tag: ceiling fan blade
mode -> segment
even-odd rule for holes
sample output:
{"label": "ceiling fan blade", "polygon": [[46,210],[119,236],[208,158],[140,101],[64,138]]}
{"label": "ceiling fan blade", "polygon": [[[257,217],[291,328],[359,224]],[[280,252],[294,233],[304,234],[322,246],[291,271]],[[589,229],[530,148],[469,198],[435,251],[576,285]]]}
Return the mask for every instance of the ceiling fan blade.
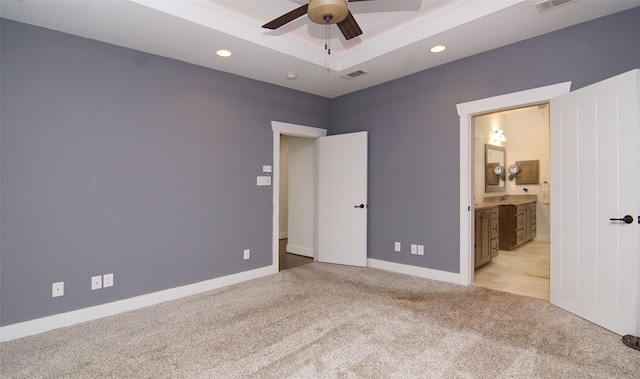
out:
{"label": "ceiling fan blade", "polygon": [[347,41],[362,34],[363,33],[355,19],[349,10],[347,17],[342,21],[337,24],[340,30],[344,36]]}
{"label": "ceiling fan blade", "polygon": [[302,16],[306,14],[308,10],[308,4],[299,7],[269,22],[262,26],[263,28],[272,29],[276,29]]}

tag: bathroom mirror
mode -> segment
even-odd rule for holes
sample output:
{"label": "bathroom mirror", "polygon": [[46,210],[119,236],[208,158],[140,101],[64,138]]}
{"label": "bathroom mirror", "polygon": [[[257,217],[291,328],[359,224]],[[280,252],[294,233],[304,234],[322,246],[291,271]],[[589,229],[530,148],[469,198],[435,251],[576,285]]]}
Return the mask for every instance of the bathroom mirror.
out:
{"label": "bathroom mirror", "polygon": [[505,148],[498,146],[487,144],[485,146],[485,192],[505,192],[505,179],[504,175],[505,159]]}

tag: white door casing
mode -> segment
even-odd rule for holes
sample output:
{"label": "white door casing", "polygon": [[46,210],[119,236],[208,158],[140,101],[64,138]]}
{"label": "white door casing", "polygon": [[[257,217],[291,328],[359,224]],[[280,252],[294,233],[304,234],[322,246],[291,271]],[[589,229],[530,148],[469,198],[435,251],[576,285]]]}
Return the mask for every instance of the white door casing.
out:
{"label": "white door casing", "polygon": [[316,138],[318,191],[317,222],[317,260],[322,262],[367,267],[367,132],[345,134]]}
{"label": "white door casing", "polygon": [[[551,228],[551,303],[619,334],[640,334],[638,273],[640,269],[638,220],[640,195],[638,181],[640,170],[638,148],[639,106],[640,70],[634,70],[551,100],[551,179],[552,187]],[[630,214],[634,220],[629,224],[608,219],[622,217]]]}
{"label": "white door casing", "polygon": [[279,272],[279,214],[280,190],[279,186],[280,174],[280,141],[281,135],[309,138],[314,139],[322,136],[326,136],[327,132],[326,129],[312,127],[276,121],[272,121],[273,141],[273,164],[272,175],[273,195],[272,225],[273,229],[272,234],[272,264],[271,269],[273,273]]}
{"label": "white door casing", "polygon": [[473,116],[548,102],[551,99],[570,92],[571,81],[555,84],[468,102],[457,104],[457,109],[460,120],[460,211],[459,215],[460,221],[460,268],[457,283],[465,285],[473,284],[474,272],[474,241],[473,229],[474,220],[473,177]]}

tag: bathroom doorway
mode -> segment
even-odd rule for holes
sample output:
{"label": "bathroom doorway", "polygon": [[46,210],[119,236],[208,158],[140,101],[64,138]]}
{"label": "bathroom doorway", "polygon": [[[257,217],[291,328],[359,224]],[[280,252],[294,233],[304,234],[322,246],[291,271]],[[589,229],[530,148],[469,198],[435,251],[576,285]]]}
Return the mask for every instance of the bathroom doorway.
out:
{"label": "bathroom doorway", "polygon": [[[474,173],[473,182],[474,204],[482,203],[486,200],[497,202],[534,196],[536,200],[536,236],[530,241],[509,250],[498,250],[498,254],[488,262],[476,268],[473,284],[481,287],[549,300],[550,234],[550,176],[549,103],[543,103],[534,105],[474,116],[474,152],[473,161]],[[496,192],[485,187],[485,145],[495,145],[505,149],[505,169],[516,162],[529,161],[538,161],[538,180],[534,183],[518,184],[516,177],[509,179],[506,175],[503,188]]]}

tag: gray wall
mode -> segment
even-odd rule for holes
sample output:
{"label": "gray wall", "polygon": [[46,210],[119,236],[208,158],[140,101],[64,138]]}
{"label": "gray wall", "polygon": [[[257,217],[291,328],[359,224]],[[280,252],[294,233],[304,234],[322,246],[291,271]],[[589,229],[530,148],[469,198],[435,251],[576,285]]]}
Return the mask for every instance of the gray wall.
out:
{"label": "gray wall", "polygon": [[[369,257],[458,273],[459,259],[459,129],[455,104],[496,95],[571,80],[575,89],[640,66],[640,8],[625,12],[445,65],[334,100],[329,100],[159,57],[4,20],[0,24],[1,43],[0,68],[0,171],[0,326],[135,296],[265,266],[271,264],[272,188],[254,186],[263,164],[272,164],[271,119],[329,128],[331,133],[369,130]],[[90,276],[114,272],[114,288],[90,292]],[[425,243],[427,255],[418,258],[407,253],[408,243]],[[65,281],[65,297],[51,299],[51,282]],[[403,254],[393,253],[393,241],[403,241]],[[242,249],[251,248],[252,259],[242,261]]]}
{"label": "gray wall", "polygon": [[[1,143],[0,326],[162,290],[270,265],[272,261],[272,187],[256,187],[256,179],[264,164],[272,164],[272,142],[271,119],[326,128],[329,100],[192,65],[2,19],[0,26],[1,38]],[[115,287],[91,292],[90,276],[115,273]],[[51,283],[65,281],[65,297],[51,299]],[[243,249],[251,249],[251,260],[243,260]]]}
{"label": "gray wall", "polygon": [[[612,76],[640,67],[640,6],[628,11],[568,28],[428,70],[391,82],[334,99],[331,103],[330,134],[369,130],[369,204],[368,257],[372,258],[459,273],[459,153],[459,120],[455,104],[572,80],[572,89],[576,89]],[[425,257],[410,255],[408,248],[410,243],[425,244]],[[402,241],[403,253],[393,252],[394,241]]]}

